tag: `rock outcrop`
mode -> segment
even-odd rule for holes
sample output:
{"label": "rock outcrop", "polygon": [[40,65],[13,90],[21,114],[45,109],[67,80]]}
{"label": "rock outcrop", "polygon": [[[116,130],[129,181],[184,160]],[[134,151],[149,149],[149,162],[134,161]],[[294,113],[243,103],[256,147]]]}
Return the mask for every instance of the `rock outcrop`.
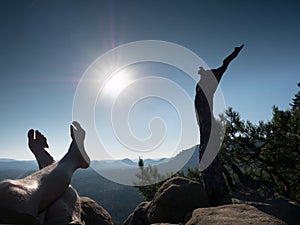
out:
{"label": "rock outcrop", "polygon": [[177,224],[186,220],[188,213],[190,213],[195,209],[201,207],[208,207],[208,200],[205,191],[200,183],[189,180],[185,178],[179,177],[175,177],[166,181],[159,189],[151,202],[145,202],[140,204],[128,218],[123,225],[147,225],[157,223],[173,223]]}
{"label": "rock outcrop", "polygon": [[294,224],[300,225],[300,206],[299,202],[281,198],[279,199],[261,199],[253,198],[245,196],[238,196],[241,198],[233,198],[232,200],[234,204],[245,204],[254,206],[254,207],[263,212],[267,214],[275,217],[289,224],[296,225]]}
{"label": "rock outcrop", "polygon": [[123,225],[212,225],[216,224],[229,225],[278,225],[295,224],[300,225],[300,206],[298,202],[294,202],[284,199],[276,199],[268,200],[251,198],[242,200],[242,196],[232,199],[233,204],[211,207],[208,206],[208,202],[206,194],[201,184],[181,177],[175,177],[165,182],[159,189],[151,202],[144,202],[140,204],[128,218]]}
{"label": "rock outcrop", "polygon": [[205,191],[200,183],[192,181],[188,179],[180,177],[175,177],[165,182],[159,189],[155,195],[149,206],[147,213],[148,218],[150,223],[163,223],[161,222],[176,223],[183,222],[185,219],[188,213],[199,207],[208,207],[208,200]]}
{"label": "rock outcrop", "polygon": [[136,208],[133,213],[129,215],[129,216],[124,223],[124,225],[150,225],[147,215],[147,211],[150,204],[150,202],[141,202]]}
{"label": "rock outcrop", "polygon": [[184,225],[213,225],[217,224],[228,225],[246,225],[250,224],[255,225],[286,225],[287,223],[263,212],[259,210],[253,206],[245,204],[230,204],[216,207],[204,208],[199,208],[193,211],[192,218]]}
{"label": "rock outcrop", "polygon": [[109,213],[95,201],[87,197],[81,197],[80,199],[81,201],[82,215],[81,215],[83,220],[85,223],[85,225],[113,225],[113,222],[111,217]]}

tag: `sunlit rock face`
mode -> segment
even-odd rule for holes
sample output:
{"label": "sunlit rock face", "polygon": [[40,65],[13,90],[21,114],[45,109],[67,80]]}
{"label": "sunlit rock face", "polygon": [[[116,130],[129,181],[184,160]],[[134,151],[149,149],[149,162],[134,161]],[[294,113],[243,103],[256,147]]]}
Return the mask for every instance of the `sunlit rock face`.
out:
{"label": "sunlit rock face", "polygon": [[201,208],[194,210],[191,219],[185,225],[211,225],[215,224],[246,225],[250,224],[257,225],[285,225],[288,224],[278,219],[259,210],[253,206],[245,204],[231,204],[222,206],[206,208]]}

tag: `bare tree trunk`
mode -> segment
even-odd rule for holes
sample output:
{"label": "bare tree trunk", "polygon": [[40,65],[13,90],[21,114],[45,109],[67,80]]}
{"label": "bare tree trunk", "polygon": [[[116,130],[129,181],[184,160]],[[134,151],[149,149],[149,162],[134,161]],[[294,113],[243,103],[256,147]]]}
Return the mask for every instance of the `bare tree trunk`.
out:
{"label": "bare tree trunk", "polygon": [[[219,155],[217,155],[215,159],[213,161],[205,170],[201,172],[201,174],[203,178],[204,186],[208,196],[210,206],[217,206],[221,205],[230,204],[232,203],[226,183],[223,174],[223,166],[220,160]],[[205,148],[205,142],[204,145],[200,144],[199,155],[199,160],[201,161]],[[201,134],[201,140],[205,140],[207,134],[205,134],[207,133]]]}
{"label": "bare tree trunk", "polygon": [[[206,70],[201,66],[198,72],[201,76],[201,79],[198,83],[196,88],[195,105],[196,112],[200,133],[199,161],[200,162],[209,142],[212,127],[220,127],[218,126],[212,126],[218,122],[214,119],[213,110],[213,98],[214,94],[223,75],[232,60],[236,58],[240,51],[244,46],[236,47],[232,53],[223,60],[222,66],[216,69]],[[232,203],[229,194],[222,172],[223,166],[220,160],[218,154],[211,164],[203,171],[201,173],[204,182],[204,186],[208,195],[210,205],[213,206],[228,204]]]}

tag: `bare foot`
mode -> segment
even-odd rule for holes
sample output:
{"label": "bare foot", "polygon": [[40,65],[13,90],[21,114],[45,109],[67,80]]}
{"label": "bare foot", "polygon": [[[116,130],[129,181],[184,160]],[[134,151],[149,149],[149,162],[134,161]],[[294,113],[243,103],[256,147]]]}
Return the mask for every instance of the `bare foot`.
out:
{"label": "bare foot", "polygon": [[35,135],[35,139],[34,136],[34,130],[32,129],[28,131],[28,145],[31,151],[34,152],[38,152],[45,148],[48,148],[49,146],[47,142],[47,140],[43,134],[42,136],[42,133],[37,130],[36,129]]}
{"label": "bare foot", "polygon": [[[45,150],[45,148],[49,148],[46,137],[39,131],[37,130],[34,132],[34,130],[32,128],[28,133],[28,145],[30,149],[35,156],[37,161],[38,161],[39,167],[40,169],[52,164],[52,163],[56,162],[55,161],[51,155]],[[35,133],[35,139],[34,137],[34,133]]]}
{"label": "bare foot", "polygon": [[85,132],[78,122],[74,121],[70,127],[70,132],[72,140],[72,142],[69,151],[73,156],[75,156],[78,161],[80,166],[78,167],[82,168],[86,168],[88,167],[90,163],[90,159],[87,154],[84,147]]}

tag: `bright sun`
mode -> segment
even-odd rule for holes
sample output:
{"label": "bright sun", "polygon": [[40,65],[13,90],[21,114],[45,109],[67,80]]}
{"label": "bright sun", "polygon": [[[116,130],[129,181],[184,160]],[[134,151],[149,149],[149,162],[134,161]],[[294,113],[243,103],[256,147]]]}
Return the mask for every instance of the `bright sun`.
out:
{"label": "bright sun", "polygon": [[103,89],[103,92],[113,97],[117,97],[129,84],[133,82],[131,75],[127,70],[124,69],[120,71],[113,75],[113,77],[108,80],[110,81],[108,81]]}

